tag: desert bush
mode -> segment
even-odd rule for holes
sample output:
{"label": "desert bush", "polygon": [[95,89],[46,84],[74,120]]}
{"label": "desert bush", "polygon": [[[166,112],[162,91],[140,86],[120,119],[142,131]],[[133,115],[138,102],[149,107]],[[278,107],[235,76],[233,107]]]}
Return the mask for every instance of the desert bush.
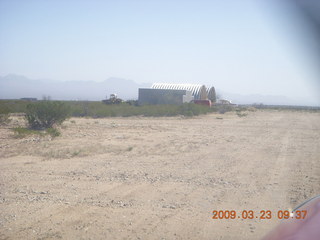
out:
{"label": "desert bush", "polygon": [[239,107],[235,109],[235,111],[238,117],[244,117],[248,115],[248,113],[244,112],[248,110],[246,107]]}
{"label": "desert bush", "polygon": [[[184,116],[195,116],[212,112],[217,112],[219,108],[215,106],[211,108],[191,103],[187,103],[180,105],[161,104],[157,105],[148,105],[138,106],[136,101],[130,101],[131,105],[127,102],[114,105],[107,105],[101,102],[95,101],[64,101],[63,104],[65,107],[70,109],[70,115],[74,117],[91,117],[95,118],[112,117],[119,117],[142,116],[150,117],[173,116],[183,115]],[[33,114],[38,106],[43,104],[43,102],[57,104],[53,101],[47,101],[29,102],[18,100],[0,100],[0,109],[5,106],[9,108],[11,113],[33,113],[30,120],[33,126],[35,127],[29,126],[35,129],[42,129],[46,127],[40,127]],[[53,110],[50,114],[54,114]],[[53,109],[51,106],[49,109]]]}
{"label": "desert bush", "polygon": [[203,114],[207,113],[210,109],[209,107],[198,105],[192,103],[189,103],[181,105],[179,111],[181,115],[190,117],[200,115],[198,114]]}
{"label": "desert bush", "polygon": [[72,116],[77,117],[84,117],[84,116],[97,118],[106,117],[117,117],[142,116],[150,117],[173,116],[181,115],[188,116],[192,116],[206,113],[211,111],[210,107],[197,105],[192,103],[186,103],[182,105],[169,105],[164,104],[154,105],[145,105],[141,106],[131,105],[127,103],[123,103],[114,105],[107,105],[101,102],[67,102],[68,106],[70,106]]}
{"label": "desert bush", "polygon": [[46,131],[46,133],[50,135],[50,136],[54,138],[55,137],[61,136],[60,135],[61,133],[55,128],[48,128]]}
{"label": "desert bush", "polygon": [[225,114],[224,113],[232,111],[234,108],[233,106],[229,105],[216,105],[212,108],[215,112],[216,111],[221,114]]}
{"label": "desert bush", "polygon": [[138,106],[138,100],[129,100],[125,101],[125,103],[131,106]]}
{"label": "desert bush", "polygon": [[42,129],[51,128],[56,124],[61,124],[69,115],[69,109],[65,104],[61,102],[51,101],[39,101],[41,102],[34,103],[27,105],[26,114],[26,118],[31,129]]}
{"label": "desert bush", "polygon": [[36,130],[31,129],[22,127],[14,127],[16,128],[12,128],[13,133],[15,138],[24,138],[32,135],[36,135],[42,137],[48,135],[49,135],[53,138],[59,136],[60,136],[60,132],[56,129],[54,128],[47,128],[47,129],[42,131]]}
{"label": "desert bush", "polygon": [[9,117],[10,110],[9,109],[7,106],[0,106],[0,125],[8,124],[11,120]]}
{"label": "desert bush", "polygon": [[25,112],[27,103],[26,101],[16,100],[0,100],[0,112],[2,115],[4,110],[6,114],[7,113],[20,113]]}
{"label": "desert bush", "polygon": [[248,115],[247,113],[243,113],[238,111],[236,111],[237,116],[240,117],[244,117]]}
{"label": "desert bush", "polygon": [[9,123],[11,120],[9,117],[9,114],[0,114],[0,125],[4,125]]}
{"label": "desert bush", "polygon": [[256,112],[258,110],[254,107],[250,107],[249,106],[248,111],[252,112]]}
{"label": "desert bush", "polygon": [[12,129],[14,133],[14,137],[17,138],[22,138],[32,135],[37,135],[42,136],[45,134],[41,131],[38,131],[26,128],[20,127],[16,127]]}

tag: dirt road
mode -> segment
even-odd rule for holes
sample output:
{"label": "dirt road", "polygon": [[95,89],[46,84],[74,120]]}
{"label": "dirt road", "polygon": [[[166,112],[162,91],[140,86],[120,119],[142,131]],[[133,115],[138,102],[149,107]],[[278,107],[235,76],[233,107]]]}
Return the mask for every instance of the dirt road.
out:
{"label": "dirt road", "polygon": [[[65,122],[61,130],[62,136],[55,138],[31,136],[23,139],[15,139],[10,127],[22,124],[21,119],[14,119],[10,126],[0,127],[0,239],[258,239],[275,226],[279,221],[276,216],[277,211],[292,208],[307,199],[320,193],[320,113],[266,110],[259,110],[239,118],[235,113],[215,114],[192,118],[126,118],[88,119],[74,118]],[[212,219],[212,210],[235,210],[238,214],[236,219]],[[255,215],[254,219],[242,219],[242,210],[252,210]],[[272,219],[260,219],[260,210],[271,210]]]}

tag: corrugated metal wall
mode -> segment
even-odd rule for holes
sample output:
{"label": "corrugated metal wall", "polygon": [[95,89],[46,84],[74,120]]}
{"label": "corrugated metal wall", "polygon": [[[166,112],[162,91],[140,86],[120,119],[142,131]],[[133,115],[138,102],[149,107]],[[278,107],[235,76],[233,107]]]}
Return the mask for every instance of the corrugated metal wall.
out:
{"label": "corrugated metal wall", "polygon": [[154,104],[175,104],[179,105],[184,103],[187,102],[187,103],[193,100],[193,98],[191,92],[186,90],[168,89],[161,89],[143,88],[139,88],[139,100],[138,98],[139,105]]}

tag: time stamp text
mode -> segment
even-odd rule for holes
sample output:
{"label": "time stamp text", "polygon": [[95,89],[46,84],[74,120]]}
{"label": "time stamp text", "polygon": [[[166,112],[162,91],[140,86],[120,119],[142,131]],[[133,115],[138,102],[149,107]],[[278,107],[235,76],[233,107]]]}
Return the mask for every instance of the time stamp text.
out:
{"label": "time stamp text", "polygon": [[293,212],[288,210],[270,211],[272,210],[262,210],[258,211],[248,210],[237,211],[233,210],[215,210],[213,211],[212,212],[212,219],[244,219],[258,219],[262,220],[269,219],[305,219],[307,216],[307,211],[305,210],[297,210]]}

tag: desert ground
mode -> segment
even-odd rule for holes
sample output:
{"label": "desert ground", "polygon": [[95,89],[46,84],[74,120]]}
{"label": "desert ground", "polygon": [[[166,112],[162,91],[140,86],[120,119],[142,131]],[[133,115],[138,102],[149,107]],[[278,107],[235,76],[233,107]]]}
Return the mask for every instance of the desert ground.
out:
{"label": "desert ground", "polygon": [[[277,211],[291,209],[306,200],[320,193],[320,112],[277,110],[247,111],[247,116],[238,117],[233,111],[223,114],[215,113],[191,118],[179,117],[148,118],[142,117],[93,119],[91,118],[71,118],[64,122],[60,130],[61,136],[55,138],[33,135],[23,138],[15,138],[11,128],[24,125],[23,117],[14,117],[9,125],[0,126],[0,239],[260,239],[281,221],[276,216]],[[253,210],[256,215],[262,210],[270,210],[274,216],[270,219],[212,219],[212,210],[234,210],[240,213],[244,210]]]}

